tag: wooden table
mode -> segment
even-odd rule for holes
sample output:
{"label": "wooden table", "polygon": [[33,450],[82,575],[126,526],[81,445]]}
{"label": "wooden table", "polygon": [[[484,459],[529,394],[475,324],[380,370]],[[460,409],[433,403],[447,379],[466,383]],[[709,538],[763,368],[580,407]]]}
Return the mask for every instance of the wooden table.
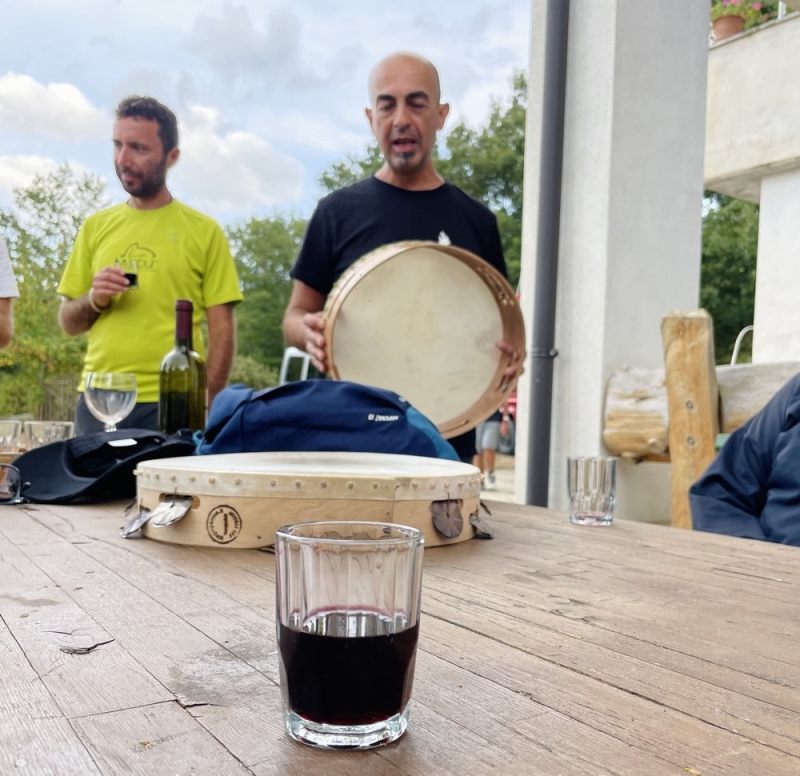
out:
{"label": "wooden table", "polygon": [[316,751],[291,741],[283,731],[274,625],[273,555],[255,551],[200,550],[119,537],[122,507],[0,507],[0,774],[321,774],[325,776],[467,774],[752,774],[756,776],[800,774],[800,549],[620,521],[609,528],[572,527],[562,515],[532,508],[493,503],[495,539],[426,550],[421,636],[409,732],[394,745],[358,754]]}

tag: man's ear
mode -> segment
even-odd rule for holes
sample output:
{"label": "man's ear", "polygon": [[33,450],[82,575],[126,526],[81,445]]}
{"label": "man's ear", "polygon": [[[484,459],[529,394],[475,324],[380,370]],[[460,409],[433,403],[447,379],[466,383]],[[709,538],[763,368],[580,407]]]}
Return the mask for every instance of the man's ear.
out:
{"label": "man's ear", "polygon": [[180,154],[180,149],[175,147],[167,154],[166,167],[168,170],[178,161]]}
{"label": "man's ear", "polygon": [[371,130],[372,128],[372,112],[371,108],[365,108],[365,111],[364,111],[366,119],[370,127]]}
{"label": "man's ear", "polygon": [[446,119],[449,114],[450,108],[449,103],[443,103],[438,105],[438,129],[441,130],[445,123]]}

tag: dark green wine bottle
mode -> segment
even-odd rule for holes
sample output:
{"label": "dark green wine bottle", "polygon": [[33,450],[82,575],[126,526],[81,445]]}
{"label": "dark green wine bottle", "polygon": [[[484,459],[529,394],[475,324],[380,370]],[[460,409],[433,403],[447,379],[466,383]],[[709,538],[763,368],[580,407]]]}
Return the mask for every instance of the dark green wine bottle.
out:
{"label": "dark green wine bottle", "polygon": [[177,300],[175,305],[176,313],[176,325],[175,346],[163,359],[160,366],[160,384],[158,422],[159,430],[170,435],[181,429],[204,430],[206,421],[207,374],[205,363],[192,348],[192,330],[193,304],[191,300]]}

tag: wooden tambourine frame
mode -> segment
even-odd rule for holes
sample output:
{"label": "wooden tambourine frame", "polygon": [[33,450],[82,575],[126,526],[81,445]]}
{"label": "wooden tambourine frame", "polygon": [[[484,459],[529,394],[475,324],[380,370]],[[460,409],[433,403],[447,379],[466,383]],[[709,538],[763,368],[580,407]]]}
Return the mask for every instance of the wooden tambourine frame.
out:
{"label": "wooden tambourine frame", "polygon": [[380,247],[353,264],[339,279],[327,298],[323,313],[329,372],[331,377],[394,390],[435,423],[444,437],[449,438],[470,430],[497,410],[508,396],[504,372],[509,360],[495,345],[500,339],[510,343],[523,358],[525,351],[524,323],[515,293],[504,277],[492,266],[465,249],[429,242],[403,242]]}
{"label": "wooden tambourine frame", "polygon": [[189,512],[177,522],[162,528],[146,522],[141,531],[149,538],[169,543],[233,549],[263,548],[274,545],[276,530],[286,524],[324,520],[358,520],[392,522],[422,529],[427,547],[469,540],[477,533],[470,519],[479,515],[481,471],[470,464],[433,458],[400,455],[324,452],[272,452],[179,457],[141,462],[136,469],[138,508],[152,511],[179,495],[193,498]]}

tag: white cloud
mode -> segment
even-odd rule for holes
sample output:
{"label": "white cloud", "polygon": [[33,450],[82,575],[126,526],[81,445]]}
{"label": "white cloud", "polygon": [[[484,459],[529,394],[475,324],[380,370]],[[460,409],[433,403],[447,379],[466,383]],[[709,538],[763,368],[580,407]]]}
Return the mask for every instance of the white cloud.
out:
{"label": "white cloud", "polygon": [[197,17],[191,37],[186,45],[187,49],[210,64],[231,79],[243,73],[273,78],[279,77],[297,63],[300,22],[292,11],[281,9],[271,13],[266,32],[261,33],[256,30],[247,9],[226,4],[222,10],[221,19],[203,15]]}
{"label": "white cloud", "polygon": [[305,171],[300,162],[274,149],[262,138],[252,132],[234,131],[226,132],[218,112],[206,106],[192,106],[182,119],[181,159],[171,175],[176,190],[185,191],[187,202],[218,217],[253,211],[258,208],[273,207],[288,201],[296,201],[302,196],[302,185]]}
{"label": "white cloud", "polygon": [[9,72],[0,78],[0,125],[42,136],[73,141],[98,140],[109,133],[110,119],[90,102],[78,88],[68,83],[52,83],[44,85],[29,76]]}
{"label": "white cloud", "polygon": [[[59,162],[51,158],[33,155],[18,155],[14,156],[0,156],[0,206],[9,206],[13,201],[13,189],[18,188],[27,188],[31,183],[36,175],[46,175],[59,167],[64,162]],[[70,161],[69,166],[79,174],[89,172],[88,168],[78,162]]]}
{"label": "white cloud", "polygon": [[7,205],[13,201],[13,189],[27,187],[36,174],[46,174],[58,167],[58,163],[51,159],[44,157],[29,155],[22,155],[18,156],[0,156],[0,203]]}

